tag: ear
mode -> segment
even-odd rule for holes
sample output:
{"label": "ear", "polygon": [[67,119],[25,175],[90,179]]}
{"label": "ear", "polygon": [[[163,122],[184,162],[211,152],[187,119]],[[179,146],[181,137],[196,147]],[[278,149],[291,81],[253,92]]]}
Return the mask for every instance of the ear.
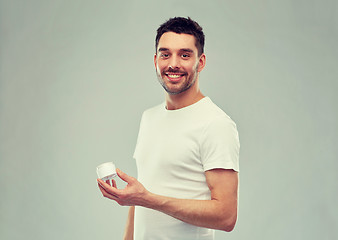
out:
{"label": "ear", "polygon": [[157,54],[155,52],[154,56],[154,60],[155,70],[157,67]]}
{"label": "ear", "polygon": [[200,72],[204,69],[206,62],[206,57],[204,53],[203,52],[199,58],[198,68],[198,72]]}

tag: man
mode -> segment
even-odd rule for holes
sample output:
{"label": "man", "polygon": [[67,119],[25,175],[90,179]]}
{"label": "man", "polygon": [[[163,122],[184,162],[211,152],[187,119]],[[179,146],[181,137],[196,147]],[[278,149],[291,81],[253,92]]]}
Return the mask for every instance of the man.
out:
{"label": "man", "polygon": [[157,31],[154,62],[158,79],[166,92],[165,103],[145,111],[142,117],[137,143],[134,155],[137,164],[138,174],[138,180],[117,169],[118,176],[124,181],[128,183],[124,189],[117,189],[115,181],[111,185],[98,179],[99,187],[104,196],[115,201],[121,205],[130,207],[125,234],[125,239],[172,239],[176,240],[185,239],[214,239],[214,229],[230,231],[234,228],[237,217],[238,173],[239,140],[235,123],[207,97],[202,94],[199,88],[199,74],[204,68],[206,61],[204,50],[204,35],[200,26],[194,21],[189,18],[172,18],[160,26]]}

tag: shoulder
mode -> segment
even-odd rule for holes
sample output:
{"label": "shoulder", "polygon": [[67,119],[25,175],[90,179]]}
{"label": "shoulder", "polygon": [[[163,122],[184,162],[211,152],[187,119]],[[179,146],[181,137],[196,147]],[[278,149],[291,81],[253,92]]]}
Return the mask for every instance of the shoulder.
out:
{"label": "shoulder", "polygon": [[220,108],[210,100],[210,104],[205,113],[206,116],[204,122],[202,133],[200,136],[200,143],[207,143],[209,148],[209,144],[213,145],[217,143],[228,145],[231,144],[239,145],[239,137],[236,123]]}
{"label": "shoulder", "polygon": [[149,116],[156,115],[163,111],[164,103],[160,103],[162,104],[159,104],[155,106],[149,108],[144,111],[142,115],[143,117],[145,116]]}
{"label": "shoulder", "polygon": [[227,125],[236,126],[235,122],[231,119],[229,115],[224,111],[209,98],[207,98],[201,112],[201,115],[203,115],[207,125]]}
{"label": "shoulder", "polygon": [[144,125],[145,123],[150,124],[155,121],[158,121],[155,119],[158,119],[163,113],[164,103],[162,103],[155,106],[149,108],[144,111],[143,111],[141,119],[141,125]]}

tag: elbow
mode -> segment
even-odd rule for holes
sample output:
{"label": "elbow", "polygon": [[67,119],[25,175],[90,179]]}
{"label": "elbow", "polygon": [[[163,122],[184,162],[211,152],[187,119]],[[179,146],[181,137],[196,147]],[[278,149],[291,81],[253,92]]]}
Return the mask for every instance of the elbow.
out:
{"label": "elbow", "polygon": [[234,229],[235,225],[235,224],[231,225],[224,226],[222,230],[226,232],[230,232]]}
{"label": "elbow", "polygon": [[226,231],[224,232],[229,232],[233,231],[233,230],[235,227],[237,220],[237,213],[236,215],[226,218],[223,220],[221,226],[219,230]]}

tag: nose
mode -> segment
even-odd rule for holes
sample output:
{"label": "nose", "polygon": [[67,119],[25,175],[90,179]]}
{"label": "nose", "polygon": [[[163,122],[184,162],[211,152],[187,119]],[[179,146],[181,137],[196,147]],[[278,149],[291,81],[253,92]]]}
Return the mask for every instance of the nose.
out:
{"label": "nose", "polygon": [[176,56],[172,56],[169,61],[169,68],[174,69],[178,69],[180,66],[180,62],[178,57]]}

